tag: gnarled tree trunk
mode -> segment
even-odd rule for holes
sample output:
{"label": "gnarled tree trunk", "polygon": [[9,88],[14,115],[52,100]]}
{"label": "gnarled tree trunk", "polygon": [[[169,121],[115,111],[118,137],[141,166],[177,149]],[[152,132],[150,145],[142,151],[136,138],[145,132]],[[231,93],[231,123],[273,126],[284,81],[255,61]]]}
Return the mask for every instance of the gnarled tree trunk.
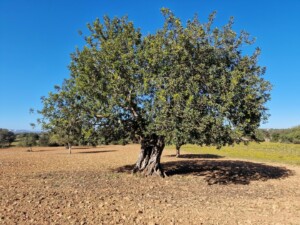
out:
{"label": "gnarled tree trunk", "polygon": [[176,144],[176,156],[177,158],[180,157],[180,151],[181,145]]}
{"label": "gnarled tree trunk", "polygon": [[155,135],[151,135],[151,136],[143,138],[142,137],[141,144],[141,149],[139,157],[137,162],[133,170],[133,174],[139,172],[147,176],[154,175],[160,176],[161,177],[165,177],[165,173],[164,173],[162,168],[160,162],[161,155],[165,145],[164,138],[165,137]]}

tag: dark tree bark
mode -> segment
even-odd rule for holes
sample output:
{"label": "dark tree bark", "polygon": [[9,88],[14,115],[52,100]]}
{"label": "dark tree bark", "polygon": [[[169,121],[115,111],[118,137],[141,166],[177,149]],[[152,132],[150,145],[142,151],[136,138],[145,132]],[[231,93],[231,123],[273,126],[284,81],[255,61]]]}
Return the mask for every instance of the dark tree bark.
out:
{"label": "dark tree bark", "polygon": [[166,176],[162,168],[160,163],[161,155],[165,145],[164,137],[155,135],[151,135],[150,137],[142,138],[141,143],[141,150],[136,164],[133,170],[133,173],[138,173],[138,172],[145,175],[146,176],[156,175],[161,177],[165,177]]}
{"label": "dark tree bark", "polygon": [[181,145],[176,144],[176,156],[177,158],[180,157],[180,151]]}

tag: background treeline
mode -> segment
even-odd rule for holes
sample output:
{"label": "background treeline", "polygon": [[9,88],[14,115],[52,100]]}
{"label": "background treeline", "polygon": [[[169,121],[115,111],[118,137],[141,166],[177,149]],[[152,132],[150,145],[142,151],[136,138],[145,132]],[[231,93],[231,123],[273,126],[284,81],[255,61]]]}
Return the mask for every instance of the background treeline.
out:
{"label": "background treeline", "polygon": [[[66,140],[65,142],[64,137],[57,134],[52,134],[40,132],[40,133],[15,133],[6,129],[0,128],[0,148],[12,146],[10,145],[23,147],[42,146],[62,146],[66,145]],[[300,144],[300,126],[287,129],[257,129],[257,136],[259,141],[267,141],[274,142],[289,143]],[[109,138],[102,135],[91,140],[86,140],[82,137],[78,137],[78,141],[73,145],[87,145],[94,146],[104,144],[118,144],[137,143],[139,140],[131,140],[121,137],[124,135],[111,135]]]}
{"label": "background treeline", "polygon": [[260,129],[257,131],[259,135],[258,136],[261,142],[262,141],[269,141],[274,142],[289,143],[300,144],[300,126],[295,126],[297,127],[294,127],[286,129]]}
{"label": "background treeline", "polygon": [[[29,132],[15,133],[7,129],[0,128],[0,148],[8,147],[13,146],[25,147],[42,146],[47,146],[51,147],[60,146],[65,146],[67,143],[66,137],[62,135],[42,132]],[[108,135],[110,134],[99,134],[98,136],[94,135],[92,139],[85,139],[82,135],[75,137],[72,143],[73,146],[95,146],[105,144],[121,144],[123,145],[129,143],[137,142],[137,140],[129,140],[128,138],[124,138],[122,134]],[[108,136],[110,137],[105,137]]]}

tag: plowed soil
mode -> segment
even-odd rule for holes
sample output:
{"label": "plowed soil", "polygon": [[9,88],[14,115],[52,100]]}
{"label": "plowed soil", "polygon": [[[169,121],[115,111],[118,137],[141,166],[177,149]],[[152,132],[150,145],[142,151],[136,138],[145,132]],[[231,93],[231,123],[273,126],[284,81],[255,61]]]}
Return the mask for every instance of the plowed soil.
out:
{"label": "plowed soil", "polygon": [[0,224],[173,224],[261,224],[300,224],[300,167],[275,164],[266,164],[219,157],[218,155],[184,154],[181,159],[173,157],[175,150],[165,150],[161,160],[168,177],[164,179],[156,177],[146,177],[133,175],[129,172],[138,157],[139,145],[131,145],[123,146],[111,145],[94,148],[76,148],[70,156],[65,148],[34,148],[32,152],[27,152],[27,148],[18,148],[0,149]]}

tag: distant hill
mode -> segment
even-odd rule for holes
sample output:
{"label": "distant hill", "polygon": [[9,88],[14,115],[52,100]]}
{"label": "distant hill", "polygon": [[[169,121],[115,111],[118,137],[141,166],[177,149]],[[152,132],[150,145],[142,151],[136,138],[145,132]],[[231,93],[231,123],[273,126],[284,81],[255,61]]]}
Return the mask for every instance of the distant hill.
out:
{"label": "distant hill", "polygon": [[18,130],[20,129],[11,129],[9,130],[15,133],[15,134],[30,133],[41,133],[41,131],[37,130],[35,131],[23,129]]}

